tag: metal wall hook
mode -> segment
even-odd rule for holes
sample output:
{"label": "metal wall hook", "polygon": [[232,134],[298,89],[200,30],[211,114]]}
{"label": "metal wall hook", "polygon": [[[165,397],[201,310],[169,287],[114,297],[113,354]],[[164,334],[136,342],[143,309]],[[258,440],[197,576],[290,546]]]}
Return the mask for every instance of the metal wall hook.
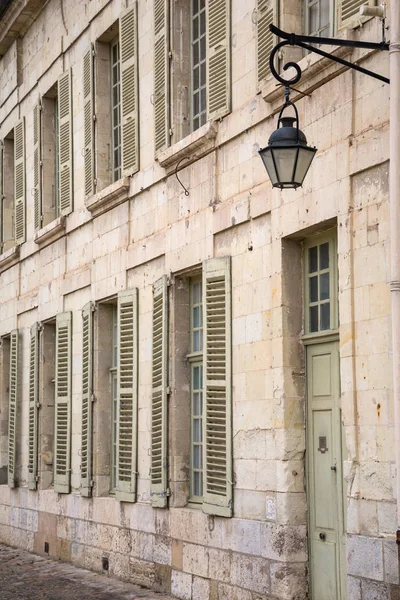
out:
{"label": "metal wall hook", "polygon": [[188,190],[183,184],[178,175],[178,169],[181,163],[185,160],[190,160],[190,157],[186,156],[182,158],[181,158],[179,162],[177,164],[175,170],[175,175],[179,183],[184,190],[185,194],[185,196],[189,196],[190,194]]}

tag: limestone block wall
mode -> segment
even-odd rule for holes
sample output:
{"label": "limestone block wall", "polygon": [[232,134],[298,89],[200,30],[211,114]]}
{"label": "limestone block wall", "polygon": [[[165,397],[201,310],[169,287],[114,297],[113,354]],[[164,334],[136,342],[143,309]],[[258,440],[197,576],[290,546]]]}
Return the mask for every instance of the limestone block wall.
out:
{"label": "limestone block wall", "polygon": [[[26,119],[27,195],[27,241],[21,246],[19,262],[0,273],[0,336],[18,327],[21,337],[21,379],[18,418],[18,487],[12,491],[0,480],[0,541],[42,553],[46,541],[51,555],[96,570],[102,569],[102,557],[108,556],[111,574],[191,600],[272,600],[308,597],[307,501],[305,483],[305,397],[303,333],[302,239],[313,233],[335,226],[338,243],[341,399],[346,451],[345,458],[348,599],[397,597],[399,580],[395,534],[396,527],[395,466],[390,336],[388,164],[388,87],[347,70],[322,85],[325,65],[309,96],[297,100],[301,127],[318,152],[303,189],[293,192],[272,190],[258,153],[274,129],[283,96],[274,96],[275,82],[270,82],[269,102],[258,92],[255,72],[256,28],[252,16],[256,1],[232,0],[232,112],[218,124],[214,149],[178,174],[191,194],[186,197],[174,174],[154,160],[153,71],[153,0],[139,1],[140,127],[140,171],[129,179],[129,199],[100,216],[91,216],[84,203],[82,60],[85,50],[112,25],[126,6],[122,0],[64,2],[64,16],[57,1],[50,0],[18,44],[11,46],[0,67],[0,89],[11,89],[0,107],[0,138],[7,134],[22,115]],[[168,509],[153,509],[150,504],[151,321],[152,285],[161,275],[175,275],[200,266],[205,259],[232,256],[233,461],[234,479],[234,518],[211,517],[181,503],[182,496],[172,493]],[[84,498],[79,495],[80,479],[82,355],[82,307],[88,302],[102,300],[130,287],[139,288],[138,503],[120,503],[112,496]],[[29,372],[29,327],[35,322],[51,319],[64,310],[73,312],[72,445],[71,495],[56,494],[52,489],[33,491],[27,489]],[[34,241],[33,210],[33,109],[39,93],[45,93],[68,67],[72,67],[73,85],[74,211],[66,218],[65,231],[39,246]],[[366,67],[384,73],[388,71],[388,56],[373,54],[362,60]],[[360,34],[368,40],[376,34],[376,24],[369,22]],[[16,59],[16,45],[20,48],[18,73],[8,74]],[[6,461],[6,450],[0,438],[1,460]],[[293,14],[283,0],[282,14]],[[0,437],[6,431],[0,421]]]}

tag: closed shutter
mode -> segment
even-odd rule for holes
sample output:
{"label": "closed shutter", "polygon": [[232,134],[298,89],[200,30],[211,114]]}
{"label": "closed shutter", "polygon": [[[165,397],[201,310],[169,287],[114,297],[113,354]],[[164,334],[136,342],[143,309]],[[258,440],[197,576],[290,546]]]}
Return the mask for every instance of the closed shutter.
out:
{"label": "closed shutter", "polygon": [[169,147],[169,40],[169,0],[155,0],[154,9],[154,33],[155,37],[154,44],[154,104],[155,126],[155,153]]}
{"label": "closed shutter", "polygon": [[38,421],[39,399],[39,326],[36,322],[31,328],[30,333],[30,355],[29,378],[29,447],[28,470],[28,487],[33,490],[37,489],[38,471]]}
{"label": "closed shutter", "polygon": [[257,0],[257,79],[258,85],[270,75],[270,70],[269,61],[271,52],[275,43],[275,36],[270,32],[269,27],[272,24],[278,26],[278,13],[277,0]]}
{"label": "closed shutter", "polygon": [[122,122],[122,176],[137,172],[139,168],[139,137],[138,98],[138,63],[137,20],[137,2],[134,2],[133,6],[120,17],[120,40],[121,62],[121,100]]}
{"label": "closed shutter", "polygon": [[89,49],[85,54],[83,60],[83,85],[84,107],[84,174],[85,196],[88,197],[95,193],[94,154],[94,85],[94,50],[92,44]]}
{"label": "closed shutter", "polygon": [[231,106],[231,69],[230,12],[230,0],[214,0],[207,3],[207,116],[207,120],[221,118],[230,112]]}
{"label": "closed shutter", "polygon": [[70,312],[57,314],[56,323],[56,356],[55,399],[55,440],[54,449],[55,453],[54,468],[54,491],[61,493],[70,493],[71,434],[71,366],[72,316]]}
{"label": "closed shutter", "polygon": [[73,159],[72,136],[72,73],[70,68],[58,78],[58,121],[59,165],[60,215],[66,215],[73,211]]}
{"label": "closed shutter", "polygon": [[91,496],[92,490],[92,426],[93,372],[93,304],[90,302],[84,306],[82,313],[82,325],[83,333],[82,356],[82,410],[81,415],[82,419],[81,430],[82,437],[81,446],[81,494],[87,497]]}
{"label": "closed shutter", "polygon": [[40,229],[42,222],[42,178],[41,167],[42,163],[41,148],[41,103],[39,102],[35,106],[33,112],[33,122],[34,166],[33,175],[34,173],[34,226],[35,230]]}
{"label": "closed shutter", "polygon": [[361,19],[359,12],[360,7],[364,5],[371,6],[376,6],[376,0],[338,0],[338,30],[348,27],[352,27],[360,23]]}
{"label": "closed shutter", "polygon": [[26,238],[26,214],[25,191],[25,142],[24,119],[21,119],[14,128],[14,191],[15,213],[15,243],[20,244],[24,243]]}
{"label": "closed shutter", "polygon": [[232,516],[232,433],[231,384],[231,278],[229,257],[206,260],[203,267],[203,304],[204,342],[204,398],[203,439],[204,495],[202,508],[205,513],[229,517]]}
{"label": "closed shutter", "polygon": [[121,501],[136,502],[137,448],[137,409],[138,375],[138,294],[137,289],[121,291],[118,295],[118,350],[117,383],[118,388],[117,397],[117,465],[116,498]]}
{"label": "closed shutter", "polygon": [[167,279],[165,275],[153,285],[153,329],[152,352],[152,404],[151,427],[151,499],[153,507],[167,507],[167,501],[167,418],[168,352],[168,302]]}
{"label": "closed shutter", "polygon": [[10,370],[9,393],[9,408],[8,431],[8,483],[9,487],[14,488],[16,484],[16,440],[17,418],[18,383],[18,363],[19,341],[18,330],[11,331],[10,340]]}

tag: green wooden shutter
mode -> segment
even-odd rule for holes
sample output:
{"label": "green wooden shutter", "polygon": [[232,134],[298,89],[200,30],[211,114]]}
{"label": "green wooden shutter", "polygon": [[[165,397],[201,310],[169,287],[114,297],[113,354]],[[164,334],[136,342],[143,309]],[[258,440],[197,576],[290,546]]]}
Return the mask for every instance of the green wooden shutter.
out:
{"label": "green wooden shutter", "polygon": [[139,168],[139,120],[138,75],[138,53],[137,30],[137,2],[134,2],[133,6],[120,17],[120,40],[121,62],[121,94],[122,130],[122,174],[125,175],[135,173]]}
{"label": "green wooden shutter", "polygon": [[361,20],[359,13],[360,7],[364,5],[372,6],[376,6],[376,0],[338,0],[338,29],[342,29],[346,27],[350,27],[353,26]]}
{"label": "green wooden shutter", "polygon": [[207,29],[207,120],[221,118],[230,112],[231,106],[231,58],[230,23],[231,19],[230,14],[230,0],[213,0],[207,3],[206,19]]}
{"label": "green wooden shutter", "polygon": [[88,497],[92,494],[92,434],[93,412],[92,406],[93,392],[93,304],[90,302],[84,306],[82,313],[83,342],[82,347],[82,410],[81,415],[82,419],[81,428],[82,439],[81,446],[81,495]]}
{"label": "green wooden shutter", "polygon": [[169,120],[169,0],[155,0],[154,9],[154,99],[155,137],[155,153],[169,147],[169,131],[170,127]]}
{"label": "green wooden shutter", "polygon": [[204,394],[203,439],[204,496],[202,508],[205,513],[229,517],[232,516],[232,440],[231,375],[231,281],[229,257],[206,260],[203,267],[203,312],[204,334]]}
{"label": "green wooden shutter", "polygon": [[270,32],[269,28],[270,24],[278,25],[278,13],[277,0],[257,0],[257,45],[256,49],[257,53],[257,79],[258,85],[267,78],[270,74],[269,58],[275,42],[275,36]]}
{"label": "green wooden shutter", "polygon": [[73,211],[73,158],[72,135],[72,73],[70,68],[58,78],[58,118],[59,164],[60,215],[66,215]]}
{"label": "green wooden shutter", "polygon": [[54,491],[61,493],[70,493],[70,487],[71,439],[71,387],[72,379],[71,375],[72,325],[72,317],[71,312],[57,314],[56,321],[56,356],[55,399],[55,439],[54,450],[55,454],[54,467]]}
{"label": "green wooden shutter", "polygon": [[39,398],[39,326],[37,322],[30,328],[30,355],[29,378],[29,436],[28,440],[29,446],[28,473],[28,487],[33,490],[37,490],[38,472],[38,420]]}
{"label": "green wooden shutter", "polygon": [[19,341],[18,330],[12,330],[10,337],[10,370],[9,393],[9,407],[8,430],[8,483],[9,487],[14,488],[16,484],[16,441],[17,419],[18,384],[18,367]]}
{"label": "green wooden shutter", "polygon": [[16,244],[21,244],[25,242],[26,236],[26,217],[25,184],[25,136],[24,119],[21,119],[14,128],[14,191],[15,213],[15,240]]}
{"label": "green wooden shutter", "polygon": [[152,384],[151,451],[151,499],[153,507],[167,507],[167,501],[168,474],[167,463],[167,421],[168,367],[168,302],[167,279],[165,275],[153,285],[153,330],[152,353]]}
{"label": "green wooden shutter", "polygon": [[94,142],[94,49],[92,43],[89,49],[84,55],[83,62],[83,86],[84,108],[84,174],[85,196],[88,197],[95,193]]}
{"label": "green wooden shutter", "polygon": [[33,133],[34,155],[34,167],[33,171],[34,177],[34,226],[35,230],[39,229],[42,224],[42,175],[41,171],[42,167],[41,144],[41,103],[39,102],[35,106],[33,112]]}
{"label": "green wooden shutter", "polygon": [[138,293],[136,288],[118,293],[118,338],[117,393],[117,465],[116,498],[121,501],[136,502],[137,448],[137,426],[138,364]]}

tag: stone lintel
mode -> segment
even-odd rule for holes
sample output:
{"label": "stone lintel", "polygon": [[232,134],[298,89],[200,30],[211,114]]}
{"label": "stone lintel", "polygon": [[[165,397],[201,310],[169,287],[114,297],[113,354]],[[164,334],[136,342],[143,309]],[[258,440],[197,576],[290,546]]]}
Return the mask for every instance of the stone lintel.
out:
{"label": "stone lintel", "polygon": [[176,165],[181,160],[187,157],[192,162],[207,153],[215,147],[215,143],[218,127],[216,122],[209,121],[201,127],[172,146],[161,152],[156,157],[161,167],[166,168]]}
{"label": "stone lintel", "polygon": [[54,241],[63,235],[65,231],[66,217],[64,216],[60,216],[49,223],[37,231],[36,232],[34,238],[34,242],[39,245],[45,242]]}
{"label": "stone lintel", "polygon": [[129,177],[125,177],[113,183],[87,199],[85,203],[86,208],[91,212],[93,216],[96,216],[104,213],[127,200],[129,196],[130,182]]}

